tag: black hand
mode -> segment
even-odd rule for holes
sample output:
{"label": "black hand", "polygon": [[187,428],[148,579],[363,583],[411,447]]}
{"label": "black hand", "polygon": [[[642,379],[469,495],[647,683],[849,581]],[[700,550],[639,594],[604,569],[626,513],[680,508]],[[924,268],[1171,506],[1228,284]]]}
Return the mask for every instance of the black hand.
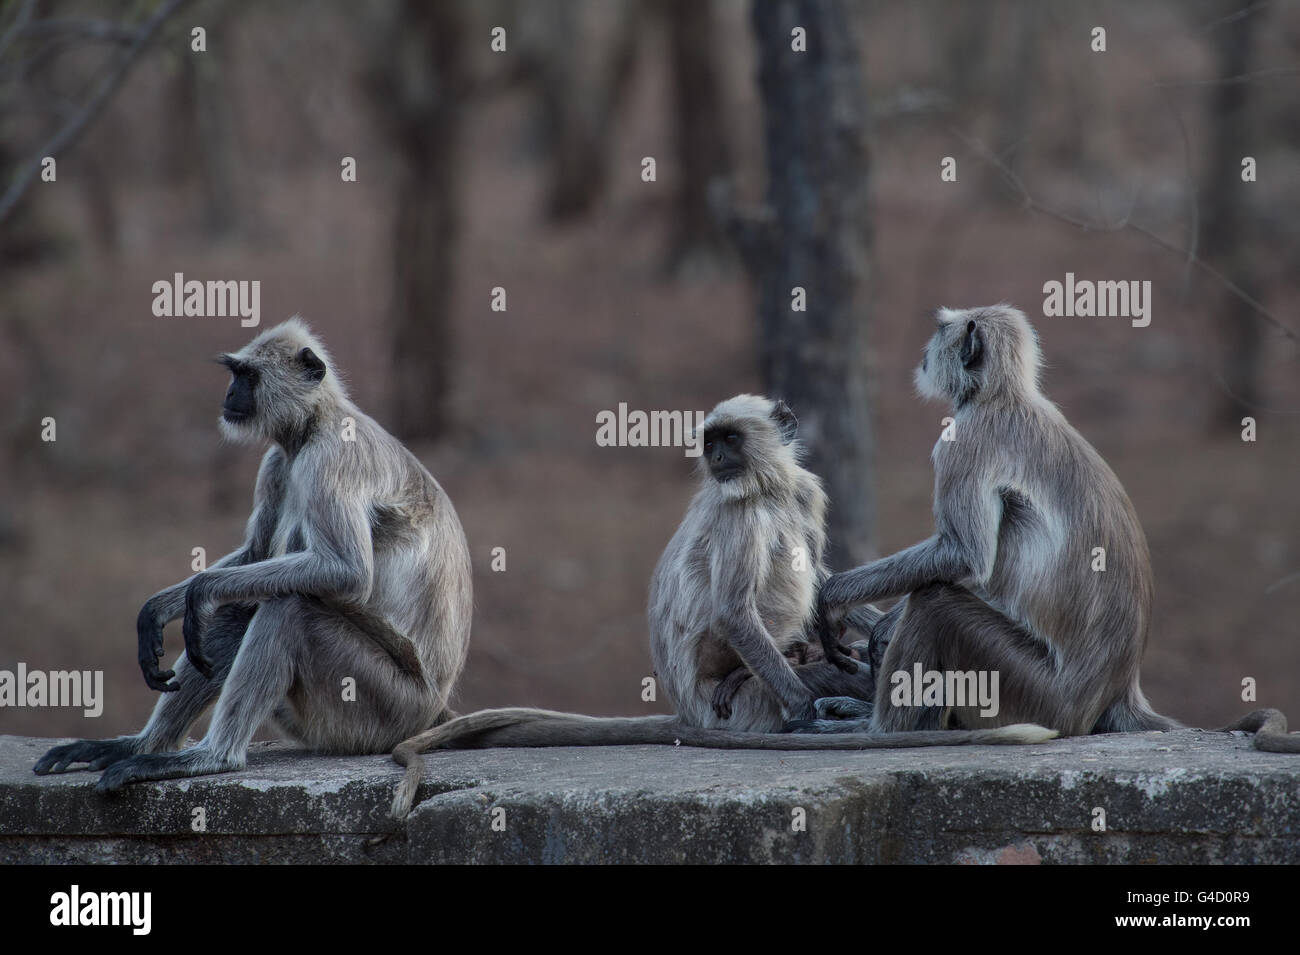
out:
{"label": "black hand", "polygon": [[138,617],[137,624],[138,646],[138,661],[147,684],[153,689],[165,692],[179,689],[178,685],[167,683],[175,675],[173,670],[160,671],[158,664],[164,652],[163,631],[151,602],[146,602]]}
{"label": "black hand", "polygon": [[838,639],[847,631],[847,625],[841,620],[838,626],[833,630],[828,621],[830,615],[826,606],[819,602],[817,622],[819,639],[826,659],[843,671],[849,673],[857,673],[857,665],[853,658],[844,651]]}

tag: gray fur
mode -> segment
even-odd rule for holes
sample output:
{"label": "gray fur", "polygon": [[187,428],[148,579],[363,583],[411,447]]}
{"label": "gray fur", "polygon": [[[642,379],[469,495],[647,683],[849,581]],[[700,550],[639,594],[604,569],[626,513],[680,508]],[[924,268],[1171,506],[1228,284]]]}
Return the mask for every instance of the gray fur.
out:
{"label": "gray fur", "polygon": [[[350,401],[323,346],[297,318],[263,333],[226,361],[249,364],[259,371],[256,417],[238,424],[222,419],[222,429],[232,440],[273,442],[262,461],[244,545],[209,568],[149,598],[140,616],[142,665],[151,685],[166,690],[141,734],[104,741],[84,741],[54,748],[35,765],[36,773],[61,771],[77,761],[105,771],[99,788],[114,789],[133,781],[205,774],[241,768],[253,733],[267,720],[317,752],[384,753],[407,737],[449,717],[448,700],[466,658],[472,611],[471,572],[467,542],[452,504],[434,478],[403,446]],[[157,672],[165,624],[184,615],[186,649],[171,672]],[[191,726],[214,701],[217,707],[204,740],[177,753]],[[296,363],[308,347],[325,366],[323,378],[315,380]],[[356,680],[355,702],[343,699],[345,677]],[[355,423],[355,441],[343,439],[348,417]]]}
{"label": "gray fur", "polygon": [[[393,755],[409,769],[394,795],[393,816],[403,818],[414,803],[421,777],[415,755],[425,749],[497,746],[563,746],[678,743],[716,748],[797,749],[861,749],[903,746],[1036,741],[1055,735],[1038,727],[1009,727],[989,733],[914,733],[885,738],[860,734],[811,737],[777,733],[787,721],[808,722],[813,716],[816,697],[850,696],[869,701],[876,683],[869,664],[852,662],[847,673],[824,661],[792,666],[784,654],[805,641],[814,622],[815,594],[827,571],[824,564],[826,496],[817,477],[799,466],[793,416],[783,402],[744,394],[720,403],[704,421],[702,430],[729,429],[743,435],[744,470],[726,482],[714,479],[707,453],[700,458],[701,485],[658,564],[651,583],[648,612],[651,652],[659,682],[676,709],[676,717],[600,718],[530,709],[489,710],[460,717],[402,744]],[[862,608],[850,621],[867,632],[891,618],[872,608]],[[804,548],[806,562],[796,562],[795,548]]]}
{"label": "gray fur", "polygon": [[[700,486],[682,522],[659,561],[650,584],[648,615],[652,658],[661,688],[668,694],[682,723],[691,727],[761,733],[778,731],[786,720],[810,717],[813,697],[783,654],[805,640],[813,617],[817,587],[824,575],[826,497],[818,478],[798,465],[799,446],[792,436],[787,440],[772,418],[777,404],[764,397],[741,395],[721,403],[704,419],[703,431],[728,427],[744,434],[748,468],[742,476],[721,484],[709,474],[707,455],[699,456]],[[724,719],[716,711],[712,701],[717,684],[740,666],[759,677],[740,685],[730,703],[731,717]],[[796,566],[796,548],[804,549],[803,570]]]}
{"label": "gray fur", "polygon": [[1258,750],[1281,753],[1300,753],[1300,734],[1289,733],[1287,718],[1281,711],[1274,709],[1257,709],[1220,730],[1227,732],[1242,731],[1254,733],[1255,746]]}
{"label": "gray fur", "polygon": [[[1019,310],[1002,305],[961,311],[943,310],[916,377],[921,394],[952,402],[956,439],[934,445],[936,535],[897,554],[828,578],[819,595],[828,646],[848,607],[903,595],[879,674],[874,715],[855,727],[880,732],[1034,722],[1068,735],[1171,728],[1179,724],[1152,711],[1139,687],[1139,669],[1150,622],[1153,583],[1146,541],[1131,503],[1111,469],[1038,388],[1040,354],[1034,330]],[[980,717],[974,708],[961,711],[890,705],[889,677],[919,661],[926,670],[988,670],[1000,673],[1001,708],[996,717]],[[1092,549],[1106,548],[1106,571],[1092,570]]]}

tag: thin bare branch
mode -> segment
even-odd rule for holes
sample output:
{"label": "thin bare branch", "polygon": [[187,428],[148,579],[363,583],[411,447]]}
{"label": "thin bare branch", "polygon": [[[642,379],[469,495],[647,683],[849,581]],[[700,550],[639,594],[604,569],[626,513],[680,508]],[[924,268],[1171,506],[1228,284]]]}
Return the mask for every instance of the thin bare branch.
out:
{"label": "thin bare branch", "polygon": [[1232,294],[1255,310],[1264,320],[1292,342],[1300,343],[1300,334],[1278,319],[1256,299],[1192,250],[1182,248],[1149,229],[1134,222],[1128,217],[1118,225],[1092,222],[1041,202],[1034,197],[1021,177],[1016,174],[985,145],[953,127],[949,131],[1001,174],[1005,182],[1018,193],[1021,207],[1065,223],[1087,232],[1111,233],[1125,231],[1132,231],[1145,237],[1166,250],[1186,259],[1217,281]]}
{"label": "thin bare branch", "polygon": [[30,21],[36,6],[36,0],[26,0],[19,8],[14,20],[0,38],[0,58],[14,40],[27,26]]}
{"label": "thin bare branch", "polygon": [[1192,151],[1189,134],[1180,114],[1167,88],[1157,85],[1179,130],[1183,151],[1184,169],[1188,195],[1189,219],[1186,256],[1183,273],[1183,288],[1185,294],[1190,285],[1191,271],[1199,249],[1200,212],[1192,166]]}
{"label": "thin bare branch", "polygon": [[1300,580],[1300,572],[1296,572],[1280,579],[1265,588],[1264,594],[1270,594],[1290,584]]}
{"label": "thin bare branch", "polygon": [[1167,80],[1156,81],[1156,86],[1164,88],[1208,87],[1215,86],[1237,85],[1260,79],[1300,75],[1300,68],[1290,67],[1274,67],[1231,76],[1207,79]]}
{"label": "thin bare branch", "polygon": [[76,142],[98,116],[104,106],[116,91],[164,22],[190,0],[166,0],[138,29],[131,43],[119,56],[116,63],[81,109],[66,122],[20,169],[0,200],[0,222],[4,221],[17,205],[36,178],[45,157],[60,155]]}
{"label": "thin bare branch", "polygon": [[1219,18],[1213,21],[1202,28],[1201,33],[1209,33],[1221,27],[1245,18],[1267,7],[1272,6],[1275,0],[1261,0],[1244,8]]}
{"label": "thin bare branch", "polygon": [[29,25],[21,31],[24,37],[36,37],[56,34],[115,42],[129,43],[135,39],[137,30],[129,26],[106,20],[90,18],[52,17],[39,20]]}

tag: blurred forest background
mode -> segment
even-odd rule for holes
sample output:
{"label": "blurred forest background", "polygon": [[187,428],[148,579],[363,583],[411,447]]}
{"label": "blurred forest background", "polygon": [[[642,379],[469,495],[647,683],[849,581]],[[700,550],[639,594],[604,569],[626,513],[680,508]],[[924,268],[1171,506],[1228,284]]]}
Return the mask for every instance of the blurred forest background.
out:
{"label": "blurred forest background", "polygon": [[[1295,332],[1300,326],[1300,10],[1295,2],[814,2],[810,0],[485,0],[481,2],[97,2],[0,0],[0,668],[104,669],[105,715],[88,722],[77,709],[0,709],[0,733],[105,736],[139,729],[155,701],[136,667],[134,618],[148,595],[188,575],[194,546],[215,560],[240,542],[259,452],[222,444],[215,425],[227,375],[207,359],[252,337],[235,318],[155,318],[151,284],[181,271],[191,279],[261,280],[262,328],[299,312],[325,337],[361,407],[408,442],[456,502],[474,554],[476,604],[472,648],[456,707],[515,704],[629,715],[666,709],[639,698],[649,667],[644,609],[649,574],[693,493],[692,461],[675,448],[597,448],[595,414],[609,408],[706,410],[737,391],[767,391],[791,401],[832,495],[836,569],[912,544],[932,533],[930,453],[944,409],[917,400],[910,381],[936,307],[1015,302],[1038,327],[1047,361],[1044,389],[1121,477],[1146,528],[1158,593],[1142,681],[1157,710],[1208,727],[1243,713],[1241,679],[1256,678],[1260,702],[1300,715],[1300,380]],[[1082,279],[1152,281],[1152,321],[1043,317],[1043,285],[1070,272]],[[23,182],[52,151],[58,180]],[[808,312],[790,311],[791,286],[808,288]],[[808,53],[791,51],[792,27],[807,29]],[[1241,440],[1242,416],[1257,418],[1258,440]],[[40,440],[43,417],[57,419],[57,442]],[[1257,182],[1242,182],[1242,157],[1257,160]],[[506,572],[490,569],[493,547],[506,548]],[[356,158],[356,182],[342,181],[342,157]],[[942,158],[956,159],[956,182],[941,181]],[[205,29],[206,52],[192,52],[192,28]],[[507,311],[491,309],[493,288],[507,290]]]}

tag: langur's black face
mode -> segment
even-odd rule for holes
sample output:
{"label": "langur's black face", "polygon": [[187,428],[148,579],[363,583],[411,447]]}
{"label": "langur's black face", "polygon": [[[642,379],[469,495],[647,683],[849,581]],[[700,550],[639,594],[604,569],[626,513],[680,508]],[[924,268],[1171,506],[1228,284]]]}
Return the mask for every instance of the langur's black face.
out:
{"label": "langur's black face", "polygon": [[705,431],[703,452],[707,459],[711,474],[721,484],[739,477],[745,471],[746,461],[743,451],[745,439],[743,432],[729,427],[715,427]]}
{"label": "langur's black face", "polygon": [[257,411],[256,395],[258,380],[258,371],[246,364],[229,358],[222,361],[232,371],[232,380],[224,399],[222,416],[225,421],[234,424],[242,423],[253,418]]}

